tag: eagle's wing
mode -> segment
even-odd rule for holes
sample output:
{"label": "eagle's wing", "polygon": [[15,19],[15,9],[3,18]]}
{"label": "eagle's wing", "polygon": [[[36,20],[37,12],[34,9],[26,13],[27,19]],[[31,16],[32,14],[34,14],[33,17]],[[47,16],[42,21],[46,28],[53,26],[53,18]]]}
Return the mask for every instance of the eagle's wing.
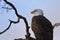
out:
{"label": "eagle's wing", "polygon": [[36,38],[39,40],[43,40],[47,39],[46,40],[50,38],[48,38],[50,34],[51,38],[51,40],[53,35],[51,35],[53,32],[53,28],[49,20],[42,16],[34,16],[32,19],[32,23],[31,26],[32,24],[32,29],[34,33]]}

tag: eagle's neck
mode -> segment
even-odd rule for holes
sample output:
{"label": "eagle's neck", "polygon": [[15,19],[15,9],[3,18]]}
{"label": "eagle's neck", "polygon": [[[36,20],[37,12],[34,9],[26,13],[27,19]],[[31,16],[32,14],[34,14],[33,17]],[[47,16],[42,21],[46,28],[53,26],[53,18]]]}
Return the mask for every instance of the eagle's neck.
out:
{"label": "eagle's neck", "polygon": [[40,16],[38,15],[42,16],[41,15],[43,16],[43,14],[41,13],[35,13],[34,16]]}
{"label": "eagle's neck", "polygon": [[33,15],[36,16],[41,15],[38,13],[36,14]]}

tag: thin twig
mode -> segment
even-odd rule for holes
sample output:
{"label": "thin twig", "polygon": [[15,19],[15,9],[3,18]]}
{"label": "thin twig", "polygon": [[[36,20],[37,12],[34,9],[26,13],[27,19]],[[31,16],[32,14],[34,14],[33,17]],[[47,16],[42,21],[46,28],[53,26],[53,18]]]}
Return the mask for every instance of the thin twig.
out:
{"label": "thin twig", "polygon": [[60,23],[56,23],[52,26],[54,27],[57,26],[55,27],[60,26]]}

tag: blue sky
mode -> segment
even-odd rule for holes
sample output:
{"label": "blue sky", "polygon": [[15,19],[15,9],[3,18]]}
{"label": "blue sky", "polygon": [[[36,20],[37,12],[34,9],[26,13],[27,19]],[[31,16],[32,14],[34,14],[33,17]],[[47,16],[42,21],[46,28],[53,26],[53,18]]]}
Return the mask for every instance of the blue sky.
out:
{"label": "blue sky", "polygon": [[[60,22],[60,7],[59,3],[60,5],[60,0],[7,0],[10,2],[14,4],[17,9],[19,14],[27,18],[27,20],[29,24],[30,27],[31,25],[31,20],[33,16],[34,15],[30,14],[31,11],[38,8],[43,10],[44,14],[44,16],[50,20],[52,24]],[[27,34],[25,32],[26,28],[25,30],[25,25],[22,19],[21,19],[19,23],[17,24],[12,24],[11,28],[6,32],[4,34],[0,35],[0,40],[12,40],[16,38],[25,38],[25,34]],[[3,5],[5,4],[3,0],[2,2],[0,2],[0,28],[0,32],[4,30],[4,29],[8,27],[7,26],[9,23],[8,19],[10,19],[16,21],[17,19],[17,18],[13,9],[8,11],[7,13],[6,10],[6,9],[1,8],[3,6],[5,6]],[[60,40],[60,27],[55,27],[53,31],[54,31],[54,40]],[[31,36],[34,37],[32,30],[30,29]],[[11,8],[10,6],[6,4],[6,6],[7,6]]]}

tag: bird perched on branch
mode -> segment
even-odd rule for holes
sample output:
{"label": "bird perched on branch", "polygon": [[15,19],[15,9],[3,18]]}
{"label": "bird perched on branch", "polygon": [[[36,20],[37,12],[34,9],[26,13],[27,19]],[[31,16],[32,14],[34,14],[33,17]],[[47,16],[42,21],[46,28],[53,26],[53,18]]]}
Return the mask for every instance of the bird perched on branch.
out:
{"label": "bird perched on branch", "polygon": [[43,11],[40,9],[36,9],[32,11],[31,14],[35,14],[34,15],[32,19],[32,25],[31,23],[32,28],[31,26],[33,33],[34,31],[34,34],[36,38],[36,40],[53,40],[53,27],[51,23],[44,15]]}

